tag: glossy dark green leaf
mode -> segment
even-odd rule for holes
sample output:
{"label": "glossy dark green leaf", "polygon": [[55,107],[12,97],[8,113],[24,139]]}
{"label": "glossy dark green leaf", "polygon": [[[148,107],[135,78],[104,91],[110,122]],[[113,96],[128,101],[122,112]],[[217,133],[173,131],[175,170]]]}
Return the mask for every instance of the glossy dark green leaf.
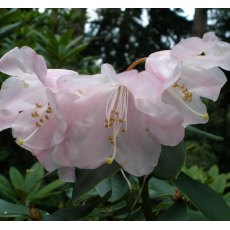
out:
{"label": "glossy dark green leaf", "polygon": [[49,194],[53,192],[54,191],[55,191],[61,187],[65,184],[63,181],[59,180],[56,180],[52,182],[40,189],[37,193],[33,195],[33,199],[38,199],[43,198],[49,196]]}
{"label": "glossy dark green leaf", "polygon": [[128,190],[129,189],[127,183],[124,178],[120,173],[116,173],[116,174],[104,180],[97,185],[95,189],[97,189],[96,190],[100,196],[103,196],[111,190],[112,193],[110,198],[109,201],[113,202],[117,201],[125,195],[125,194]]}
{"label": "glossy dark green leaf", "polygon": [[129,188],[127,183],[124,178],[121,174],[118,173],[116,174],[111,177],[112,192],[111,199],[110,197],[109,201],[113,202],[117,201],[123,197],[127,192]]}
{"label": "glossy dark green leaf", "polygon": [[224,139],[223,137],[212,134],[201,130],[191,126],[187,126],[189,127],[186,127],[186,131],[187,130],[196,134],[206,137],[211,140],[218,141],[223,141]]}
{"label": "glossy dark green leaf", "polygon": [[182,200],[176,200],[174,204],[161,215],[157,220],[160,221],[187,221],[189,220],[189,216],[188,215],[186,203]]}
{"label": "glossy dark green leaf", "polygon": [[173,180],[174,184],[187,196],[188,196],[192,203],[206,216],[211,220],[218,220],[222,221],[227,220],[225,221],[230,220],[230,209],[221,197],[214,191],[208,186],[190,178],[190,177],[183,173],[179,173],[181,174],[177,177],[178,178]]}
{"label": "glossy dark green leaf", "polygon": [[205,217],[203,213],[197,210],[194,210],[188,209],[189,220],[194,221],[207,221],[209,220],[206,216]]}
{"label": "glossy dark green leaf", "polygon": [[160,179],[166,180],[174,178],[178,175],[184,163],[186,154],[184,142],[182,142],[176,146],[171,147],[167,146],[162,146],[162,151],[157,166],[153,172],[153,176]]}
{"label": "glossy dark green leaf", "polygon": [[107,193],[103,198],[97,198],[94,200],[83,205],[80,205],[72,207],[66,208],[59,210],[54,213],[43,218],[43,220],[50,221],[71,221],[80,220],[86,216],[91,212],[92,212],[94,208],[95,208],[102,202],[106,201],[111,195],[111,193]]}
{"label": "glossy dark green leaf", "polygon": [[88,192],[95,187],[99,183],[115,173],[120,169],[120,167],[116,162],[112,162],[114,163],[110,165],[105,164],[100,167],[96,169],[91,170],[81,169],[82,170],[78,169],[76,171],[76,182],[74,186],[73,193],[73,202],[76,202],[80,197]]}
{"label": "glossy dark green leaf", "polygon": [[10,175],[11,182],[16,190],[26,191],[24,190],[26,190],[23,176],[22,175],[19,171],[19,170],[13,167],[11,167],[9,173],[9,177]]}
{"label": "glossy dark green leaf", "polygon": [[79,220],[81,219],[90,213],[95,207],[95,205],[91,204],[87,204],[89,205],[84,205],[75,207],[65,208],[60,210],[56,212],[51,215],[49,215],[43,218],[43,220],[50,221],[68,221]]}
{"label": "glossy dark green leaf", "polygon": [[13,186],[11,184],[4,176],[0,175],[0,194],[4,196],[4,197],[9,199],[13,201],[14,201],[18,200],[16,198],[16,194],[15,194]]}
{"label": "glossy dark green leaf", "polygon": [[23,205],[14,204],[0,199],[0,217],[12,217],[25,216],[29,216],[29,212],[27,206]]}
{"label": "glossy dark green leaf", "polygon": [[25,185],[26,189],[28,192],[32,190],[38,181],[43,177],[45,172],[44,171],[43,166],[42,168],[41,164],[38,163],[34,164],[28,171],[27,169],[27,173],[25,177]]}
{"label": "glossy dark green leaf", "polygon": [[150,199],[151,198],[155,198],[163,196],[173,196],[176,192],[176,187],[172,185],[167,181],[165,180],[161,180],[153,177],[151,178],[150,179],[148,184],[149,190]]}

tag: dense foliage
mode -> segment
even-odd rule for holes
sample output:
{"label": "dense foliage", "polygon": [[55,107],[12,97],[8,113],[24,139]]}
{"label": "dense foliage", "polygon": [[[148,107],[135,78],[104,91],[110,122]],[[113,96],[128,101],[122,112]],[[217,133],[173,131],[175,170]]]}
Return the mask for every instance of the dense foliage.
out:
{"label": "dense foliage", "polygon": [[[128,175],[128,179],[131,184],[131,190],[122,175],[118,164],[112,167],[104,166],[95,170],[76,170],[77,182],[74,184],[61,182],[55,173],[48,174],[30,153],[18,147],[11,135],[11,130],[7,130],[0,133],[0,220],[147,220],[230,220],[230,181],[230,164],[229,142],[230,108],[228,100],[230,93],[228,80],[217,103],[206,101],[211,121],[205,125],[200,125],[195,128],[187,129],[185,142],[173,148],[165,148],[161,155],[159,167],[149,177],[139,178]],[[30,46],[40,54],[44,56],[50,68],[61,68],[72,69],[79,72],[92,74],[97,72],[99,68],[98,63],[112,63],[118,71],[125,70],[135,59],[147,56],[152,52],[164,49],[169,49],[174,44],[191,35],[193,23],[183,16],[183,9],[97,9],[95,18],[89,17],[86,9],[47,9],[42,12],[37,9],[0,9],[0,56],[16,46]],[[206,31],[212,30],[223,40],[230,42],[230,11],[226,9],[207,9]],[[0,74],[0,84],[6,79],[6,75]],[[219,136],[212,135],[206,132],[214,133]],[[228,78],[230,73],[225,73]],[[143,16],[146,22],[143,24]]]}

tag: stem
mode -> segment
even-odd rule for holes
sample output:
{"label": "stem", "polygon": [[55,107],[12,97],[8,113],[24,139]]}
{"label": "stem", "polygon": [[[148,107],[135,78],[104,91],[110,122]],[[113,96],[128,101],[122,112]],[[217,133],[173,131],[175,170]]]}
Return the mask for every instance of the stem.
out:
{"label": "stem", "polygon": [[147,221],[152,221],[153,219],[153,217],[151,207],[151,203],[149,195],[148,184],[149,179],[151,178],[146,176],[144,177],[139,178],[139,184],[142,189],[141,193],[142,201],[142,205],[144,212],[145,217]]}
{"label": "stem", "polygon": [[146,57],[142,58],[141,58],[133,62],[127,69],[127,71],[131,70],[136,66],[141,63],[144,63],[146,61]]}

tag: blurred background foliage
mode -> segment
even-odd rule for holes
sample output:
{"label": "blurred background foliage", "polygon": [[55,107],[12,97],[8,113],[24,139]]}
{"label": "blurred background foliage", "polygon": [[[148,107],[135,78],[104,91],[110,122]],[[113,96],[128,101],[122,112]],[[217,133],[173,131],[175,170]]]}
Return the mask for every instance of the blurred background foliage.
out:
{"label": "blurred background foliage", "polygon": [[[182,9],[70,9],[0,9],[0,57],[16,46],[29,46],[45,57],[47,64],[49,68],[61,68],[72,69],[80,73],[89,74],[97,73],[100,69],[100,63],[110,63],[119,71],[123,71],[136,59],[147,56],[152,52],[170,48],[184,38],[192,36],[200,36],[207,31],[214,31],[222,40],[230,42],[230,9],[196,9],[194,19],[188,19]],[[18,205],[15,209],[21,210],[21,215],[12,213],[6,218],[27,219],[36,219],[36,210],[33,214],[33,207],[25,211],[21,205],[36,205],[36,207],[51,213],[59,208],[68,207],[68,200],[71,195],[71,186],[60,182],[55,174],[45,176],[44,170],[36,162],[29,152],[22,149],[15,144],[11,134],[11,130],[6,130],[0,133],[0,213],[6,202],[12,202]],[[229,80],[222,90],[218,102],[206,101],[210,117],[208,124],[196,126],[201,129],[215,134],[224,137],[224,141],[218,142],[212,141],[188,131],[185,140],[187,152],[187,158],[183,170],[195,179],[207,184],[213,188],[230,203],[229,187],[230,171],[230,106],[229,102],[230,94]],[[123,188],[112,195],[105,205],[100,205],[85,219],[122,219],[128,208],[125,200],[130,199],[136,196],[137,190],[133,189],[131,198],[127,194],[128,188],[120,182],[120,175],[116,174],[116,178],[109,182],[110,187],[117,183]],[[166,190],[173,194],[176,188],[172,185],[161,181],[154,181],[155,185],[151,187],[152,178],[150,184],[150,195],[154,198],[158,194],[164,195]],[[93,195],[104,197],[109,190],[106,184],[97,186],[82,202],[87,204],[87,199]],[[160,206],[157,212],[170,206],[172,202],[167,198],[162,198],[162,203],[155,201]],[[201,215],[190,209],[190,218],[206,219]],[[137,208],[131,218],[142,219],[143,216]],[[0,84],[6,79],[5,75],[1,74]],[[138,187],[138,183],[133,181],[134,186]],[[91,203],[99,204],[95,199]],[[0,215],[0,219],[4,217],[4,213]],[[109,201],[116,201],[113,205]],[[87,206],[85,210],[92,210]],[[226,73],[228,79],[230,74]],[[144,66],[139,66],[140,70]]]}

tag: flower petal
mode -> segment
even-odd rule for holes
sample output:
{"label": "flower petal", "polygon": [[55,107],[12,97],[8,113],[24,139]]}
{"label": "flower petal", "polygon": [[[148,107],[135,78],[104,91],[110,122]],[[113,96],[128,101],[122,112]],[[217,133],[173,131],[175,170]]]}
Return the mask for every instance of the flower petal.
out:
{"label": "flower petal", "polygon": [[185,60],[188,58],[195,57],[193,56],[198,56],[203,53],[206,49],[213,45],[213,42],[211,41],[204,42],[201,38],[195,37],[190,37],[192,38],[188,38],[181,41],[176,45],[173,48],[170,54],[180,60]]}
{"label": "flower petal", "polygon": [[[25,142],[22,146],[23,148],[25,144],[25,146],[32,149],[37,150],[45,149],[50,148],[52,139],[56,125],[56,120],[51,115],[48,120],[45,118],[46,114],[45,112],[39,111],[38,110],[39,117],[33,117],[32,114],[34,111],[33,109],[29,109],[20,113],[15,121],[12,125],[13,136],[19,140],[23,140]],[[43,122],[39,121],[43,118]]]}
{"label": "flower petal", "polygon": [[184,129],[182,125],[183,121],[183,118],[176,108],[168,104],[166,104],[160,101],[155,101],[150,98],[145,98],[141,99],[135,99],[135,104],[136,108],[140,111],[146,116],[146,120],[148,127],[146,127],[154,138],[161,144],[165,145],[174,146],[178,144],[183,139],[184,135]]}
{"label": "flower petal", "polygon": [[147,175],[151,173],[155,167],[157,165],[161,149],[161,144],[151,135],[148,124],[147,117],[142,113],[136,109],[134,103],[130,97],[128,109],[127,127],[127,131],[124,133],[120,133],[117,138],[117,151],[115,159],[127,172],[135,176],[140,176]]}
{"label": "flower petal", "polygon": [[76,181],[75,174],[75,167],[62,167],[57,169],[58,175],[60,179],[61,180],[65,182],[74,182]]}
{"label": "flower petal", "polygon": [[16,47],[4,55],[0,60],[0,71],[8,75],[22,77],[35,75],[44,83],[46,78],[47,70],[46,64],[44,58],[41,56],[36,54],[36,52],[30,48],[25,46],[20,49]]}
{"label": "flower petal", "polygon": [[55,163],[53,159],[51,154],[50,154],[52,151],[52,147],[51,149],[41,150],[33,150],[32,153],[39,161],[44,167],[48,172],[51,172],[55,170],[60,167],[59,165]]}
{"label": "flower petal", "polygon": [[143,71],[140,73],[134,70],[130,71],[126,71],[117,75],[116,80],[117,80],[117,84],[125,86],[132,95],[135,95],[135,98],[156,98],[154,99],[160,98],[163,91],[163,90],[158,80],[152,76],[149,72],[145,71]]}
{"label": "flower petal", "polygon": [[180,82],[189,88],[190,93],[195,93],[203,97],[205,97],[215,101],[218,99],[220,91],[223,86],[226,82],[227,80],[224,73],[218,68],[214,67],[210,69],[204,70],[197,69],[192,67],[193,66],[185,65],[183,67],[182,74]]}
{"label": "flower petal", "polygon": [[174,82],[178,79],[178,75],[180,72],[180,65],[178,65],[178,63],[175,59],[171,58],[171,50],[168,50],[164,51],[156,52],[152,54],[146,59],[146,63],[145,68],[147,72],[151,73],[152,77],[157,78],[160,83],[162,88],[165,89],[167,88]]}
{"label": "flower petal", "polygon": [[181,99],[183,98],[178,97],[178,96],[173,90],[175,89],[169,89],[164,92],[163,97],[162,97],[165,102],[170,104],[179,110],[177,111],[180,112],[183,117],[184,120],[183,125],[185,127],[191,124],[207,123],[208,119],[207,111],[206,107],[201,100],[199,96],[194,93],[192,97],[192,101],[190,102],[186,102]]}
{"label": "flower petal", "polygon": [[79,168],[86,168],[91,169],[96,168],[105,163],[105,159],[110,155],[111,151],[111,145],[108,140],[111,135],[111,131],[106,128],[104,124],[105,116],[105,110],[109,94],[107,93],[101,92],[90,98],[82,100],[78,100],[73,106],[72,114],[76,117],[69,130],[69,141],[68,146],[69,158],[73,165]]}
{"label": "flower petal", "polygon": [[55,89],[57,90],[58,89],[57,82],[60,77],[67,76],[67,78],[70,74],[72,78],[73,77],[77,77],[78,75],[78,73],[70,70],[60,69],[48,69],[47,74],[45,85],[50,88],[55,90]]}

